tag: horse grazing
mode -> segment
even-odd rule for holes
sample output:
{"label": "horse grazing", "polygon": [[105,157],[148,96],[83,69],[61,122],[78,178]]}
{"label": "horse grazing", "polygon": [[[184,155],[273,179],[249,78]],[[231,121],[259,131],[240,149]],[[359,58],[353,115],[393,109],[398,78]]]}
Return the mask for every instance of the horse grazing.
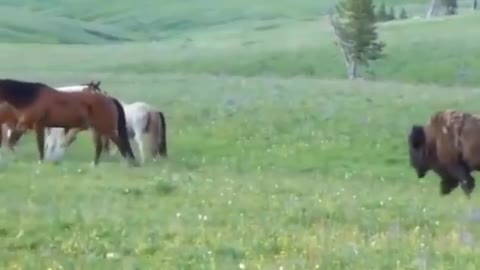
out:
{"label": "horse grazing", "polygon": [[[161,111],[156,110],[155,108],[144,102],[134,102],[129,104],[121,102],[126,114],[127,124],[129,131],[129,138],[134,139],[138,146],[142,163],[146,162],[145,155],[143,136],[147,134],[149,135],[149,150],[151,157],[155,159],[157,155],[163,157],[167,157],[167,150],[166,123],[164,115]],[[108,151],[109,149],[109,142],[107,139],[104,143],[104,149]]]}
{"label": "horse grazing", "polygon": [[[9,149],[13,152],[15,146],[18,142],[25,132],[23,131],[15,130],[13,122],[17,121],[15,114],[8,110],[9,108],[3,107],[5,108],[0,109],[0,121],[2,129],[2,133],[0,139],[0,144],[6,144]],[[92,81],[90,82],[77,85],[70,86],[56,87],[55,89],[60,91],[69,92],[77,92],[82,91],[87,88],[97,89],[95,90],[101,93],[101,89],[99,87],[101,81],[96,82]],[[47,155],[51,154],[51,153],[56,145],[52,144],[52,142],[50,134],[59,134],[66,130],[63,128],[50,128],[46,127],[45,131],[47,135],[46,145]]]}
{"label": "horse grazing", "polygon": [[471,174],[473,170],[480,171],[480,117],[469,113],[453,110],[444,110],[433,114],[426,125],[412,125],[408,138],[410,163],[416,171],[418,178],[422,178],[427,174],[429,170],[433,170],[441,179],[440,188],[440,194],[445,195],[450,194],[459,184],[465,195],[469,198],[475,187],[475,180]]}
{"label": "horse grazing", "polygon": [[[150,135],[150,151],[153,158],[157,155],[167,157],[166,134],[166,126],[164,114],[143,102],[136,102],[129,104],[119,101],[124,109],[126,116],[127,127],[129,139],[133,139],[137,142],[140,153],[142,163],[145,162],[143,135],[147,134]],[[79,131],[78,129],[73,129],[65,136],[63,129],[57,128],[51,128],[47,138],[48,152],[53,154],[54,149],[58,149],[68,147],[73,141]],[[85,91],[98,92],[109,95],[99,87],[100,81],[95,84],[93,81],[87,84],[57,88],[63,91]],[[109,138],[103,137],[103,149],[112,153],[110,150]]]}
{"label": "horse grazing", "polygon": [[110,138],[118,147],[123,157],[133,166],[138,166],[129,142],[128,137],[124,110],[119,102],[100,93],[81,91],[83,92],[63,92],[56,90],[45,84],[37,82],[28,82],[9,79],[0,79],[0,104],[7,103],[10,109],[14,111],[17,117],[15,129],[21,132],[28,130],[34,130],[36,134],[37,144],[39,155],[39,162],[44,160],[44,135],[46,127],[60,127],[68,129],[84,129],[92,128],[94,137],[95,149],[94,165],[98,165],[99,160],[102,149],[102,136]]}
{"label": "horse grazing", "polygon": [[[56,149],[64,149],[76,140],[76,135],[84,129],[70,129],[60,128],[54,127],[56,128],[47,128],[46,131],[47,135],[46,144],[47,155],[52,155]],[[64,92],[79,92],[83,91],[103,93],[106,94],[99,88],[101,81],[97,81],[97,83],[90,81],[92,82],[77,85],[69,86],[57,87],[54,89]]]}

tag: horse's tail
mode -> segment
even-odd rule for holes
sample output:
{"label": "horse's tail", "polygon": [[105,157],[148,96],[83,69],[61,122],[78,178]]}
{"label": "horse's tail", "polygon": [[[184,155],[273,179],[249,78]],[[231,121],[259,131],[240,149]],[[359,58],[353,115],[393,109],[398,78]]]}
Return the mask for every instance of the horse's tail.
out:
{"label": "horse's tail", "polygon": [[132,149],[130,143],[128,136],[126,118],[125,113],[123,107],[118,100],[112,97],[110,97],[115,105],[115,106],[117,110],[117,126],[119,138],[119,149],[123,157],[129,159],[132,161],[136,162],[134,154]]}
{"label": "horse's tail", "polygon": [[165,144],[164,127],[164,122],[163,115],[153,110],[148,112],[147,130],[150,136],[150,148],[152,156],[156,156],[157,153],[162,156],[166,156],[166,154],[163,145]]}
{"label": "horse's tail", "polygon": [[158,146],[159,154],[164,157],[167,157],[167,142],[166,127],[166,123],[164,115],[161,111],[159,111],[157,112],[160,119],[161,131],[161,141],[160,141]]}

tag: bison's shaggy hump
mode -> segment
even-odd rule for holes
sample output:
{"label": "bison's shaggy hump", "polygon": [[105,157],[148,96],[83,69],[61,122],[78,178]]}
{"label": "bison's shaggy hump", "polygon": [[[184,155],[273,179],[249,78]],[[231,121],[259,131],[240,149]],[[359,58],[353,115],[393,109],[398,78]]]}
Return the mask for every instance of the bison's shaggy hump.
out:
{"label": "bison's shaggy hump", "polygon": [[416,169],[418,177],[422,179],[429,170],[435,171],[442,178],[441,189],[441,194],[448,194],[460,183],[464,192],[468,195],[473,191],[475,179],[471,176],[471,170],[480,170],[480,117],[469,113],[455,110],[445,110],[434,113],[430,118],[428,123],[424,126],[414,125],[411,129],[408,140],[409,142],[410,164]]}

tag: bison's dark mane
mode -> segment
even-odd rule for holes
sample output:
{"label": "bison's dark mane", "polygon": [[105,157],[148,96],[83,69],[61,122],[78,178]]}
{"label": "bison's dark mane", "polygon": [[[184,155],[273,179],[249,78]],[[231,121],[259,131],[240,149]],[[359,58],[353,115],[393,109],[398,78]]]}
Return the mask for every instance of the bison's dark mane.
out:
{"label": "bison's dark mane", "polygon": [[417,148],[421,146],[426,141],[426,137],[425,132],[423,127],[419,125],[413,125],[409,136],[409,140],[411,144],[414,148]]}

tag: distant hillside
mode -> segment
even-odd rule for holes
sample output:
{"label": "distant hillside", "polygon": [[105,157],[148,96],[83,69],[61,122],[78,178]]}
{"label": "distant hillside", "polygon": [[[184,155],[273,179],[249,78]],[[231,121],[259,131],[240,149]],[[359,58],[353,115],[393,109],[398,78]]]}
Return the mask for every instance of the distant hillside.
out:
{"label": "distant hillside", "polygon": [[[142,41],[163,40],[187,31],[195,31],[221,25],[230,25],[241,28],[243,23],[262,21],[286,19],[307,19],[315,18],[326,13],[336,2],[332,0],[265,0],[261,1],[247,0],[201,0],[197,1],[177,0],[157,0],[153,1],[139,0],[134,1],[126,0],[107,0],[103,1],[83,0],[2,0],[0,6],[0,42],[33,43],[99,44],[126,41]],[[385,0],[386,5],[394,4],[405,8],[412,14],[423,14],[428,4],[426,0],[407,0],[403,1]]]}

